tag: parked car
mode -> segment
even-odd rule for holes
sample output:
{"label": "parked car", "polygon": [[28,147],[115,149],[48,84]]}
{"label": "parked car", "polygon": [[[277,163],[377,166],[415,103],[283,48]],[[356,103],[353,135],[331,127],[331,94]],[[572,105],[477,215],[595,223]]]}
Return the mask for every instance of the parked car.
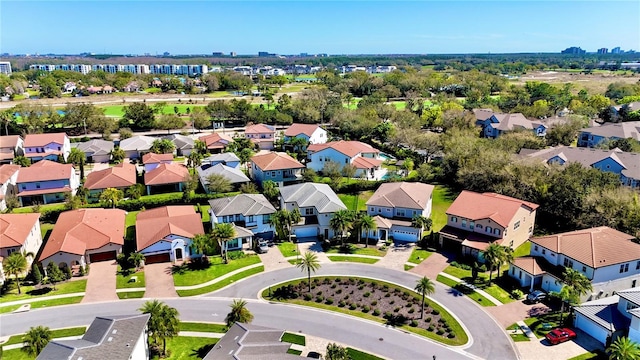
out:
{"label": "parked car", "polygon": [[568,328],[555,328],[545,335],[545,338],[553,345],[577,338],[576,333],[572,330]]}
{"label": "parked car", "polygon": [[530,303],[537,303],[542,301],[546,299],[547,297],[547,293],[543,291],[539,290],[535,290],[527,295],[526,301]]}
{"label": "parked car", "polygon": [[256,252],[261,253],[266,253],[269,251],[269,247],[267,241],[263,239],[259,238],[257,239]]}

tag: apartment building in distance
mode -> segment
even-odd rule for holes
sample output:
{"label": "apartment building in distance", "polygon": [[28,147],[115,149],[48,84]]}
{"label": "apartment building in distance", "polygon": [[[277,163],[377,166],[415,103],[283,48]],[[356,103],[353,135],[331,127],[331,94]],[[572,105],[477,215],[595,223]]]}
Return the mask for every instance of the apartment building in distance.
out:
{"label": "apartment building in distance", "polygon": [[[78,72],[86,74],[92,71],[102,71],[109,73],[126,72],[136,74],[155,74],[178,75],[196,76],[208,73],[209,69],[207,65],[202,64],[198,65],[176,64],[96,64],[92,65],[82,64],[34,64],[29,66],[29,70],[38,70],[50,72],[55,70],[72,71]],[[3,70],[2,65],[4,63],[0,61],[0,74]],[[9,65],[9,74],[11,73],[10,64]]]}
{"label": "apartment building in distance", "polygon": [[12,71],[11,67],[11,63],[7,61],[0,61],[0,74],[11,75]]}

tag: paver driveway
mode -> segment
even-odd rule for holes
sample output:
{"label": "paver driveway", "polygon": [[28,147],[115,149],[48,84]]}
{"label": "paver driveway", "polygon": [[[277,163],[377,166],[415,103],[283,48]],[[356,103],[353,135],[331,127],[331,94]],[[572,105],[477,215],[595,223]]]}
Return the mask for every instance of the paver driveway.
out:
{"label": "paver driveway", "polygon": [[267,253],[262,254],[258,254],[264,267],[264,272],[293,266],[286,259],[281,252],[276,246],[272,246]]}
{"label": "paver driveway", "polygon": [[105,261],[99,262],[91,263],[87,283],[85,295],[81,303],[119,300],[116,291],[116,279],[117,263],[114,261]]}
{"label": "paver driveway", "polygon": [[172,263],[156,263],[154,264],[145,265],[145,276],[146,288],[144,298],[155,298],[178,297],[175,288],[171,271]]}

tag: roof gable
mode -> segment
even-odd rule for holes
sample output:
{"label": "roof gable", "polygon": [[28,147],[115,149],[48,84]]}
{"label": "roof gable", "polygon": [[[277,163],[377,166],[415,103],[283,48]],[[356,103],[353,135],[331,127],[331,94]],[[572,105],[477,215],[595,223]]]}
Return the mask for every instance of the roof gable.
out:
{"label": "roof gable", "polygon": [[268,201],[264,195],[260,194],[241,194],[236,196],[209,200],[212,212],[217,216],[224,216],[240,214],[244,216],[271,214],[276,212],[275,207]]}
{"label": "roof gable", "polygon": [[167,162],[172,162],[173,160],[173,154],[159,154],[151,152],[143,155],[142,160],[143,164],[151,164]]}
{"label": "roof gable", "polygon": [[493,193],[484,193],[482,194],[464,190],[457,197],[446,212],[449,215],[457,216],[471,220],[490,219],[494,221],[503,227],[507,227],[515,215],[518,210],[522,207],[530,211],[536,210],[539,206],[533,203]]}
{"label": "roof gable", "polygon": [[40,213],[30,213],[28,214],[3,214],[0,218],[0,248],[5,248],[22,246],[26,240],[34,226],[38,223],[40,217]]}
{"label": "roof gable", "polygon": [[0,165],[0,185],[5,183],[17,172],[18,172],[21,167],[20,165],[4,164],[5,165]]}
{"label": "roof gable", "polygon": [[329,142],[321,144],[312,144],[308,146],[308,151],[315,153],[322,151],[329,148],[333,149],[349,157],[354,157],[359,154],[364,153],[378,153],[380,151],[367,144],[359,141],[347,141],[341,140],[339,141]]}
{"label": "roof gable", "polygon": [[145,185],[156,185],[176,183],[185,182],[189,176],[189,172],[187,168],[181,164],[171,163],[163,163],[154,169],[144,174],[144,181]]}
{"label": "roof gable", "polygon": [[310,138],[316,130],[321,129],[319,125],[313,124],[305,124],[295,123],[288,127],[284,133],[284,135],[290,137],[294,137],[303,134]]}
{"label": "roof gable", "polygon": [[100,171],[92,172],[87,175],[84,187],[90,190],[112,188],[117,188],[128,187],[136,184],[137,171],[135,165],[125,162],[117,165]]}
{"label": "roof gable", "polygon": [[68,139],[66,133],[47,133],[43,134],[29,134],[25,136],[23,147],[40,147],[48,145],[52,143],[63,145]]}
{"label": "roof gable", "polygon": [[250,161],[255,164],[259,168],[264,171],[268,171],[288,169],[293,169],[304,168],[305,166],[295,159],[289,155],[285,153],[279,152],[273,152],[266,154],[253,156]]}
{"label": "roof gable", "polygon": [[46,181],[70,179],[74,171],[73,164],[62,164],[47,160],[41,160],[28,167],[19,169],[17,183],[21,183],[41,181]]}
{"label": "roof gable", "polygon": [[331,188],[327,184],[313,183],[300,183],[302,184],[291,185],[280,188],[280,192],[282,196],[283,201],[287,203],[295,203],[298,208],[307,207],[315,207],[318,213],[332,213],[339,210],[343,210],[347,209],[344,204]]}
{"label": "roof gable", "polygon": [[197,234],[204,234],[204,229],[200,215],[196,213],[193,206],[188,205],[180,206],[166,206],[143,211],[138,214],[136,220],[136,236],[137,250],[140,251],[173,234],[189,238],[193,238]]}

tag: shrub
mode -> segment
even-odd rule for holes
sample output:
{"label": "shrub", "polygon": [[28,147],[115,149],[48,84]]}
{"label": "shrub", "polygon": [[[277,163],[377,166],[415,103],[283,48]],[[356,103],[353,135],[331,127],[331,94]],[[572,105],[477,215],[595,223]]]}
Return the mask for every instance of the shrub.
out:
{"label": "shrub", "polygon": [[412,302],[408,302],[405,304],[405,308],[406,307],[408,308],[413,306],[413,303]]}
{"label": "shrub", "polygon": [[359,290],[363,290],[364,289],[364,285],[359,285],[358,288]]}
{"label": "shrub", "polygon": [[304,300],[306,301],[310,301],[312,299],[312,295],[308,293],[307,292],[304,296]]}
{"label": "shrub", "polygon": [[427,328],[427,329],[429,332],[433,332],[435,329],[436,328],[432,325]]}
{"label": "shrub", "polygon": [[450,339],[455,338],[456,336],[454,332],[451,332],[446,336]]}
{"label": "shrub", "polygon": [[392,310],[397,313],[398,312],[400,311],[400,307],[396,307]]}
{"label": "shrub", "polygon": [[232,251],[228,252],[228,257],[230,260],[234,260],[243,258],[247,257],[247,254],[240,250],[235,250],[237,251]]}
{"label": "shrub", "polygon": [[466,264],[462,264],[455,261],[453,261],[450,265],[464,270],[472,270],[472,267]]}
{"label": "shrub", "polygon": [[370,311],[370,306],[366,305],[365,305],[362,310],[362,312],[367,313]]}
{"label": "shrub", "polygon": [[333,298],[328,298],[325,300],[325,304],[330,305],[332,305],[334,301]]}
{"label": "shrub", "polygon": [[346,306],[346,302],[344,300],[340,300],[338,304],[339,307],[343,307]]}
{"label": "shrub", "polygon": [[336,284],[332,284],[331,287],[331,289],[334,289],[338,286]]}
{"label": "shrub", "polygon": [[391,305],[395,303],[395,300],[390,300],[392,301],[389,301],[390,306]]}
{"label": "shrub", "polygon": [[334,281],[336,283],[340,283],[341,279],[342,278],[335,278]]}
{"label": "shrub", "polygon": [[378,302],[377,300],[373,300],[371,303],[372,306],[376,306]]}
{"label": "shrub", "polygon": [[336,292],[336,294],[341,294],[342,293],[342,289],[337,289]]}
{"label": "shrub", "polygon": [[408,313],[412,314],[413,312],[414,314],[415,310],[414,308],[410,308],[408,311]]}
{"label": "shrub", "polygon": [[516,289],[512,291],[511,294],[512,297],[517,300],[522,299],[524,297],[524,293],[520,289]]}
{"label": "shrub", "polygon": [[430,312],[434,315],[439,315],[439,311],[436,309],[434,309]]}
{"label": "shrub", "polygon": [[425,322],[429,323],[430,321],[431,323],[432,318],[431,317],[427,317],[426,319],[425,317]]}
{"label": "shrub", "polygon": [[366,292],[362,295],[365,297],[370,297],[371,295],[371,293],[370,292]]}
{"label": "shrub", "polygon": [[390,297],[392,295],[389,293],[387,293],[383,296],[386,298]]}
{"label": "shrub", "polygon": [[441,328],[437,330],[436,333],[436,334],[441,335],[443,335],[445,333],[443,329]]}
{"label": "shrub", "polygon": [[416,327],[418,326],[418,322],[416,320],[412,320],[410,323],[411,328],[412,327]]}
{"label": "shrub", "polygon": [[343,298],[346,300],[350,298],[349,297],[351,296],[347,295]]}
{"label": "shrub", "polygon": [[382,313],[381,312],[379,309],[374,309],[373,314],[373,315],[378,316]]}
{"label": "shrub", "polygon": [[317,296],[315,301],[318,303],[320,303],[324,300],[323,296]]}
{"label": "shrub", "polygon": [[322,295],[323,292],[321,291],[319,291],[315,294],[318,295]]}
{"label": "shrub", "polygon": [[393,314],[390,312],[386,312],[384,316],[385,318],[389,319],[393,317]]}
{"label": "shrub", "polygon": [[351,303],[349,306],[350,311],[351,310],[355,310],[357,307],[355,303]]}

